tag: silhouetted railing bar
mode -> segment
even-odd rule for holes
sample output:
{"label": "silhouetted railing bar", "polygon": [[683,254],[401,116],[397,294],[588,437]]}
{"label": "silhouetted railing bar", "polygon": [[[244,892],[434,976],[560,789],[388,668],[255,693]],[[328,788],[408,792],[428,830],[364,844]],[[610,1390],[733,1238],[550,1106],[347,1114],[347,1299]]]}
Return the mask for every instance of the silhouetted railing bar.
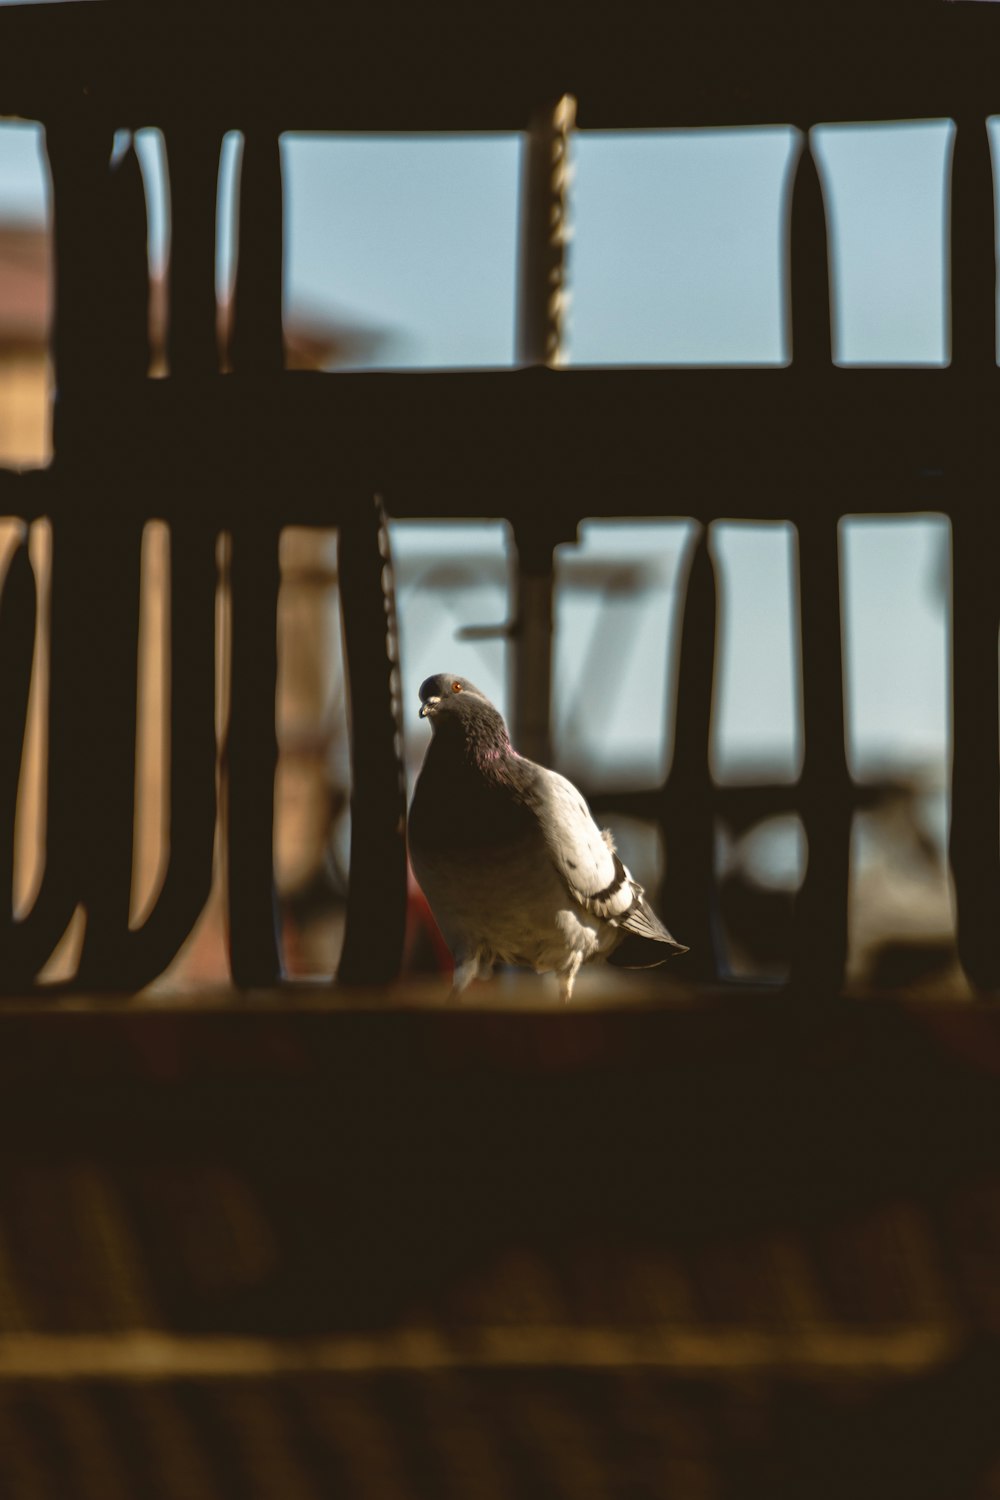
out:
{"label": "silhouetted railing bar", "polygon": [[[42,930],[36,916],[27,924],[13,920],[13,859],[15,855],[15,822],[19,777],[24,747],[36,631],[37,590],[26,538],[13,550],[0,593],[0,991],[28,987],[38,967],[31,960],[31,944],[25,945],[25,930],[36,938]],[[2,511],[9,515],[12,506]]]}
{"label": "silhouetted railing bar", "polygon": [[984,991],[1000,988],[1000,958],[997,929],[1000,910],[1000,871],[997,854],[1000,795],[997,784],[1000,743],[998,736],[997,647],[1000,607],[998,591],[996,525],[992,514],[997,494],[981,495],[982,516],[956,515],[952,521],[953,604],[952,609],[952,759],[950,853],[955,885],[957,938],[960,959],[971,982]]}
{"label": "silhouetted railing bar", "polygon": [[[276,620],[280,579],[278,553],[279,527],[242,506],[232,528],[230,717],[225,764],[228,794],[227,835],[231,965],[235,981],[243,986],[266,985],[280,976],[282,967],[277,931],[273,852],[274,788],[278,752],[275,719],[277,668]],[[231,349],[235,380],[274,381],[282,371],[282,201],[280,159],[276,135],[247,131],[241,170],[238,250]],[[249,501],[269,483],[280,484],[280,459],[272,433],[257,427],[245,431],[242,451],[232,455],[234,485]]]}
{"label": "silhouetted railing bar", "polygon": [[[121,721],[112,702],[112,722],[105,724],[102,712],[111,695],[108,676],[120,663],[117,629],[123,623],[114,596],[122,577],[114,558],[130,554],[129,537],[115,524],[122,458],[113,441],[127,354],[119,344],[129,326],[128,315],[115,317],[114,253],[107,245],[117,226],[114,187],[125,187],[125,199],[135,202],[128,174],[113,185],[110,166],[113,133],[108,121],[97,116],[92,101],[84,100],[73,114],[62,117],[46,131],[52,184],[55,267],[54,353],[56,397],[53,420],[54,469],[71,504],[53,525],[52,552],[46,839],[44,874],[38,898],[18,933],[18,951],[9,973],[34,975],[49,957],[78,903],[94,901],[97,933],[91,938],[92,974],[103,979],[102,946],[107,935],[106,917],[124,890],[126,922],[131,870],[132,773],[115,782],[106,774],[109,760],[120,769]],[[129,703],[135,692],[134,654],[130,678],[114,684]],[[134,716],[129,725],[128,765],[134,748]],[[109,322],[119,341],[112,344],[105,336]],[[119,430],[123,443],[129,440],[127,425]],[[135,242],[129,232],[124,256]]]}
{"label": "silhouetted railing bar", "polygon": [[280,150],[277,132],[249,128],[245,133],[238,199],[238,247],[231,344],[232,367],[239,373],[275,376],[285,365],[282,317],[283,216]]}
{"label": "silhouetted railing bar", "polygon": [[230,572],[231,618],[230,711],[224,758],[230,958],[234,981],[245,988],[270,984],[280,977],[282,968],[278,938],[273,856],[274,782],[277,759],[275,719],[275,690],[277,674],[276,618],[279,578],[277,533],[243,525],[233,533]]}
{"label": "silhouetted railing bar", "polygon": [[123,961],[133,985],[149,982],[172,961],[197,921],[211,893],[216,820],[215,635],[217,574],[215,532],[182,520],[171,527],[169,574],[169,754],[168,758],[169,808],[167,859],[162,888],[142,928],[130,935]]}
{"label": "silhouetted railing bar", "polygon": [[[557,367],[565,356],[566,268],[570,205],[570,144],[575,115],[575,99],[567,96],[534,112],[527,135],[522,165],[516,356],[521,365]],[[537,506],[527,507],[513,529],[516,552],[514,614],[515,626],[512,638],[512,733],[521,753],[546,764],[551,764],[550,712],[551,708],[553,549],[560,537],[549,524],[548,497],[541,493]],[[554,428],[548,435],[554,452],[570,444],[570,434]],[[525,474],[525,483],[535,479],[534,474]]]}
{"label": "silhouetted railing bar", "polygon": [[[561,8],[514,0],[497,16],[470,27],[454,5],[430,7],[370,2],[345,17],[340,7],[309,6],[308,25],[290,25],[286,7],[260,13],[248,24],[207,24],[204,10],[194,7],[67,5],[59,8],[5,7],[0,15],[0,109],[44,119],[61,93],[77,95],[87,85],[114,118],[172,121],[198,111],[208,120],[242,121],[264,106],[286,129],[360,131],[517,131],[535,101],[572,89],[581,101],[581,126],[599,130],[766,125],[802,118],[849,120],[946,118],[961,99],[983,117],[996,108],[996,36],[990,6],[893,0],[824,12],[819,25],[807,23],[801,1],[750,7],[674,7],[645,4],[575,13],[570,27]],[[52,66],[56,24],[60,67]]]}
{"label": "silhouetted railing bar", "polygon": [[566,268],[570,213],[571,137],[575,121],[576,101],[569,95],[534,112],[527,134],[522,167],[517,323],[517,360],[519,364],[557,366],[563,361],[567,299]]}
{"label": "silhouetted railing bar", "polygon": [[28,709],[36,624],[36,593],[35,580],[25,539],[14,550],[0,588],[0,976],[4,971],[13,919],[13,882],[16,806]]}
{"label": "silhouetted railing bar", "polygon": [[[744,834],[756,824],[768,818],[800,812],[800,793],[798,781],[774,784],[716,785],[714,789],[715,805],[720,816],[736,836]],[[588,792],[587,799],[593,808],[616,810],[625,815],[657,821],[662,813],[663,788],[625,789],[594,788]],[[850,785],[850,798],[854,810],[876,808],[884,803],[887,797],[905,792],[906,779],[905,774]],[[581,780],[581,790],[587,790]]]}
{"label": "silhouetted railing bar", "polygon": [[950,224],[951,263],[950,267],[951,361],[960,377],[996,371],[996,264],[993,169],[986,119],[964,113],[958,116],[951,167]]}
{"label": "silhouetted railing bar", "polygon": [[350,873],[345,934],[338,975],[343,982],[358,984],[385,983],[398,975],[405,927],[407,875],[405,843],[406,794],[402,749],[402,712],[392,568],[388,532],[380,501],[362,500],[344,507],[338,533],[338,565],[349,710],[352,766]]}
{"label": "silhouetted railing bar", "polygon": [[149,290],[148,233],[145,194],[141,169],[134,143],[130,140],[127,149],[113,160],[109,169],[106,268],[108,287],[103,335],[115,364],[116,376],[133,382],[145,378],[149,365]]}
{"label": "silhouetted railing bar", "polygon": [[[128,422],[144,472],[158,480],[172,466],[185,477],[171,497],[156,496],[169,513],[230,524],[242,507],[227,477],[231,456],[262,428],[281,457],[282,485],[258,488],[254,511],[278,524],[332,525],[336,505],[313,480],[330,455],[331,432],[336,432],[338,482],[354,493],[391,493],[394,517],[516,517],[523,507],[526,457],[557,536],[572,536],[582,515],[663,516],[665,481],[683,489],[685,513],[707,522],[719,516],[792,520],[806,504],[835,515],[849,493],[856,508],[859,478],[877,486],[878,508],[886,513],[948,508],[947,488],[958,456],[947,434],[969,404],[956,369],[828,369],[821,400],[791,367],[770,369],[584,368],[456,372],[287,372],[272,381],[211,380],[196,387],[172,380],[148,380],[134,390]],[[72,490],[45,470],[16,479],[20,515],[61,515],[72,509]],[[149,516],[148,492],[140,486],[121,500],[143,520]],[[818,468],[831,478],[827,493],[815,494],[808,483]],[[991,447],[985,446],[978,461],[997,468]],[[197,485],[181,455],[190,452],[196,461]]]}
{"label": "silhouetted railing bar", "polygon": [[216,293],[216,214],[221,137],[219,132],[190,123],[186,129],[174,128],[165,131],[171,217],[168,283],[167,360],[172,376],[211,374],[218,369],[218,323]]}
{"label": "silhouetted railing bar", "polygon": [[512,527],[513,545],[516,561],[514,573],[514,628],[511,636],[512,656],[512,699],[511,730],[513,741],[521,754],[548,766],[552,764],[551,727],[552,648],[554,575],[553,564],[554,539],[539,501],[540,514],[535,522],[525,521]]}
{"label": "silhouetted railing bar", "polygon": [[802,148],[795,166],[790,195],[790,212],[788,294],[791,327],[789,340],[796,378],[800,383],[814,371],[827,371],[832,363],[832,291],[830,278],[826,210],[819,170],[810,146],[809,130],[802,131]]}
{"label": "silhouetted railing bar", "polygon": [[132,440],[127,417],[129,391],[147,375],[149,289],[146,204],[139,162],[131,143],[123,155],[106,166],[100,243],[104,257],[103,336],[107,341],[105,378],[96,395],[102,404],[92,415],[99,425],[105,447],[88,464],[91,482],[103,487],[110,526],[89,525],[81,538],[87,565],[86,594],[80,596],[79,636],[86,649],[85,671],[89,686],[85,747],[86,780],[83,799],[89,824],[81,870],[87,919],[78,977],[80,984],[102,988],[132,987],[126,956],[134,848],[140,562],[143,526],[134,513],[121,515],[117,497],[128,494],[136,482],[131,462]]}
{"label": "silhouetted railing bar", "polygon": [[798,540],[804,757],[800,782],[801,814],[808,850],[806,874],[796,902],[790,980],[813,994],[837,992],[842,984],[848,942],[848,901],[852,815],[852,797],[846,761],[841,634],[841,605],[837,523],[826,516],[804,516],[798,524]]}
{"label": "silhouetted railing bar", "polygon": [[58,695],[65,679],[62,624],[67,612],[63,599],[56,596],[61,574],[61,528],[53,528],[49,599],[49,690],[46,731],[47,757],[41,794],[46,800],[42,881],[30,909],[4,934],[4,950],[0,988],[9,992],[29,988],[68,925],[79,896],[72,839],[79,786],[72,748],[77,724],[73,703]]}
{"label": "silhouetted railing bar", "polygon": [[[837,517],[831,513],[828,475],[818,466],[802,498],[797,520],[804,755],[800,784],[801,814],[808,847],[807,871],[796,902],[790,980],[815,994],[838,992],[842,982],[847,950],[847,924],[852,808],[845,745],[840,585]],[[791,196],[790,275],[791,341],[793,368],[799,381],[816,389],[817,408],[823,407],[822,389],[832,363],[832,309],[827,222],[820,176],[805,132]]]}
{"label": "silhouetted railing bar", "polygon": [[84,737],[76,748],[86,769],[80,797],[86,814],[86,837],[80,860],[81,893],[87,908],[86,932],[78,976],[81,984],[102,988],[130,987],[123,960],[128,931],[134,840],[137,701],[137,664],[141,531],[132,521],[116,520],[112,547],[100,536],[79,539],[88,548],[87,603],[79,618],[78,638],[88,655]]}
{"label": "silhouetted railing bar", "polygon": [[952,763],[950,856],[954,875],[959,956],[970,980],[980,989],[1000,989],[1000,852],[997,845],[1000,822],[1000,734],[998,730],[998,633],[1000,613],[998,490],[996,473],[983,471],[982,456],[996,446],[996,392],[988,404],[980,402],[979,389],[983,375],[996,387],[996,272],[992,168],[985,120],[963,114],[958,119],[952,170],[951,280],[953,369],[969,390],[953,437],[958,446],[952,528]]}
{"label": "silhouetted railing bar", "polygon": [[79,749],[86,731],[87,707],[86,679],[81,677],[78,596],[81,574],[76,524],[70,518],[53,528],[49,597],[49,685],[47,723],[45,846],[42,881],[32,908],[13,927],[6,945],[0,987],[10,992],[28,988],[61,939],[82,896],[81,868],[87,836],[86,781],[82,772]]}
{"label": "silhouetted railing bar", "polygon": [[662,803],[662,824],[667,864],[662,908],[668,913],[672,932],[692,949],[687,971],[704,978],[717,978],[725,966],[720,930],[715,862],[715,812],[710,757],[717,614],[717,589],[707,527],[696,541],[688,573],[677,669],[672,761]]}
{"label": "silhouetted railing bar", "polygon": [[[119,351],[104,339],[114,254],[103,241],[109,225],[111,184],[109,165],[114,136],[110,127],[83,111],[47,126],[46,145],[52,184],[52,224],[54,244],[54,310],[52,339],[56,386],[54,445],[57,457],[74,458],[66,443],[86,440],[86,419],[75,422],[71,438],[65,433],[66,417],[81,412],[89,397],[96,405],[98,381],[115,372],[120,363]],[[62,397],[74,401],[70,411]]]}

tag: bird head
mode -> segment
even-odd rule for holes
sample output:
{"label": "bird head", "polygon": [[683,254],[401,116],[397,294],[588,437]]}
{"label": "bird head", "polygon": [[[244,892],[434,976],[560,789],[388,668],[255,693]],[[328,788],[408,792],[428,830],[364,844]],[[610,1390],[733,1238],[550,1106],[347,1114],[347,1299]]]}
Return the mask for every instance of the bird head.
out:
{"label": "bird head", "polygon": [[429,720],[435,733],[433,743],[447,744],[452,752],[458,751],[463,760],[469,760],[481,766],[493,765],[514,756],[503,717],[485,695],[466,679],[453,674],[438,674],[425,680],[420,687],[421,708],[420,716]]}
{"label": "bird head", "polygon": [[490,702],[468,679],[451,674],[441,673],[428,678],[420,685],[419,694],[421,700],[420,717],[430,719],[433,729],[444,719],[465,718],[478,707]]}

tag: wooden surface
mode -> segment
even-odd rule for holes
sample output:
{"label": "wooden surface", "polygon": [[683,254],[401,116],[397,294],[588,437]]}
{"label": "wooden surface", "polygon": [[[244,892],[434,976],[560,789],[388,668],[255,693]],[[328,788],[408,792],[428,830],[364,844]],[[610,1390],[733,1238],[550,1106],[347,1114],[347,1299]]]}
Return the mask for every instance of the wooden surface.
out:
{"label": "wooden surface", "polygon": [[0,1017],[0,1493],[13,1495],[780,1496],[993,1496],[1000,1486],[1000,1014],[983,1006],[860,1001],[815,1009],[755,993],[653,1002],[640,983],[632,1002],[558,1009],[542,985],[495,986],[496,1000],[452,1009],[422,991],[228,994],[6,1003]]}

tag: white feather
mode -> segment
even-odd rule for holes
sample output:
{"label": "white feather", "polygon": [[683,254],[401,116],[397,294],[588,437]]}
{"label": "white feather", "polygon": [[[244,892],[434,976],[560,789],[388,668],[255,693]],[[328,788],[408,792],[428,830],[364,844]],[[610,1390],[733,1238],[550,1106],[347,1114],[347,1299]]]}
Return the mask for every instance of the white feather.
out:
{"label": "white feather", "polygon": [[539,825],[552,861],[573,898],[594,915],[610,920],[628,911],[634,899],[631,878],[615,853],[610,834],[598,828],[580,792],[565,777],[544,768],[539,768],[538,792],[539,800],[538,813]]}

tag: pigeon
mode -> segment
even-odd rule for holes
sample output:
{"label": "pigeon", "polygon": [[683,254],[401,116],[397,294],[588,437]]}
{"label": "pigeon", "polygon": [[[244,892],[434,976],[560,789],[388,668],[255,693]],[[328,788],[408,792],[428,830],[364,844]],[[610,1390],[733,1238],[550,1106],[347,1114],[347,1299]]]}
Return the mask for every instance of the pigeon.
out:
{"label": "pigeon", "polygon": [[497,963],[557,973],[562,1001],[569,1002],[580,965],[602,959],[629,968],[653,967],[686,950],[659,920],[615,850],[611,834],[598,828],[580,791],[564,777],[518,754],[512,747],[503,717],[481,691],[463,676],[440,674],[427,678],[420,687],[421,715],[434,730],[414,791],[407,825],[411,865],[455,961],[453,996],[457,997],[476,977],[489,979]]}

